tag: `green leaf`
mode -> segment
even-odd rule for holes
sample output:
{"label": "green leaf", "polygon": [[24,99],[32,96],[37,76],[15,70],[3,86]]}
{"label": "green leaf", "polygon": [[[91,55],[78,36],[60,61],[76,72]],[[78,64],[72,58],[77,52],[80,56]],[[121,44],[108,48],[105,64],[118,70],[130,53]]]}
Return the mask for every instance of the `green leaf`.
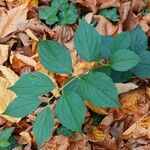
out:
{"label": "green leaf", "polygon": [[59,20],[57,16],[56,16],[58,9],[54,7],[49,7],[47,8],[43,8],[39,9],[39,18],[45,20],[46,20],[46,24],[52,25],[53,24],[57,22],[59,21],[57,20]]}
{"label": "green leaf", "polygon": [[142,15],[145,16],[149,14],[150,13],[150,9],[148,8],[144,10],[143,9]]}
{"label": "green leaf", "polygon": [[78,53],[82,59],[84,59],[88,61],[95,61],[100,59],[101,58],[101,54],[100,52],[101,48],[100,44],[101,46],[101,37],[97,31],[96,32],[95,28],[90,25],[84,20],[83,20],[79,26],[76,32],[75,33],[74,40],[75,48]]}
{"label": "green leaf", "polygon": [[141,59],[141,60],[136,67],[133,68],[132,71],[136,76],[143,78],[149,78],[150,76],[150,52],[148,51],[144,51],[144,52],[139,55],[139,56]]}
{"label": "green leaf", "polygon": [[0,150],[3,149],[1,150],[5,150],[6,147],[6,150],[8,149],[8,146],[10,146],[10,142],[7,140],[1,140],[0,143]]}
{"label": "green leaf", "polygon": [[8,128],[4,130],[0,130],[0,141],[7,140],[9,139],[14,130],[14,128],[12,127],[10,128]]}
{"label": "green leaf", "polygon": [[62,25],[70,24],[74,24],[76,21],[78,17],[78,13],[76,7],[72,4],[69,5],[71,6],[67,6],[69,7],[63,10],[59,13],[59,22],[58,23]]}
{"label": "green leaf", "polygon": [[4,130],[0,130],[0,149],[4,149],[8,147],[9,145],[10,147],[10,144],[9,139],[14,130],[14,128],[12,127],[10,128],[8,128]]}
{"label": "green leaf", "polygon": [[49,139],[51,135],[54,127],[54,120],[53,115],[49,107],[46,107],[45,109],[41,111],[39,115],[37,117],[33,125],[33,132],[38,144],[38,149],[40,149],[40,148],[43,143],[44,142]]}
{"label": "green leaf", "polygon": [[78,93],[83,99],[87,100],[93,104],[100,107],[117,107],[119,106],[118,97],[118,93],[116,88],[111,78],[106,75],[105,73],[99,72],[91,72],[83,76],[79,79],[80,83],[80,88]]}
{"label": "green leaf", "polygon": [[115,22],[119,20],[119,18],[118,9],[116,8],[112,8],[108,9],[104,9],[100,10],[99,14],[110,20]]}
{"label": "green leaf", "polygon": [[69,4],[68,1],[69,0],[54,0],[51,2],[51,6],[49,7],[39,9],[39,18],[45,20],[47,24],[52,25],[58,22],[59,24],[63,25],[70,24],[74,24],[76,21],[78,17],[78,12],[76,8],[73,4]]}
{"label": "green leaf", "polygon": [[131,37],[131,40],[130,49],[136,53],[137,54],[138,54],[147,49],[148,43],[148,39],[146,35],[143,30],[142,30],[140,26],[139,26],[137,27],[136,28],[136,29],[130,33]]}
{"label": "green leaf", "polygon": [[26,95],[36,96],[40,96],[48,92],[49,92],[54,89],[54,85],[50,78],[47,76],[39,72],[31,72],[23,76],[17,81],[15,85],[10,88],[13,91],[19,96]]}
{"label": "green leaf", "polygon": [[71,131],[71,130],[64,127],[61,127],[57,128],[56,134],[59,135],[60,135],[63,134],[61,135],[67,136],[73,138],[75,136],[75,132]]}
{"label": "green leaf", "polygon": [[82,100],[76,93],[67,91],[68,92],[64,92],[62,96],[59,99],[56,105],[56,113],[59,120],[62,125],[67,128],[73,131],[81,132],[81,129],[82,125],[84,122],[86,112],[86,108]]}
{"label": "green leaf", "polygon": [[6,110],[6,111],[2,114],[7,115],[19,118],[22,117],[24,117],[32,113],[42,102],[39,98],[28,96],[21,96],[23,97],[18,97],[11,102]]}
{"label": "green leaf", "polygon": [[131,70],[124,72],[122,72],[116,71],[112,69],[111,71],[111,75],[110,76],[115,83],[121,83],[127,81],[131,78],[133,77],[133,72],[132,74]]}
{"label": "green leaf", "polygon": [[132,68],[138,64],[140,60],[140,58],[133,52],[129,50],[120,50],[116,52],[111,56],[110,60],[110,64],[113,69],[117,71],[126,71]]}
{"label": "green leaf", "polygon": [[39,12],[39,18],[47,21],[45,22],[50,25],[52,25],[60,20],[59,19],[57,16],[58,11],[60,7],[66,3],[66,0],[53,0],[51,6],[52,7],[48,7],[39,9],[38,14]]}
{"label": "green leaf", "polygon": [[128,49],[130,45],[131,41],[130,35],[129,32],[123,32],[115,36],[102,36],[102,46],[105,51],[107,51],[107,55],[105,56],[110,56],[110,51],[112,55],[114,53],[116,52],[116,51],[124,49]]}
{"label": "green leaf", "polygon": [[38,47],[38,52],[40,60],[43,66],[48,70],[56,73],[60,73],[64,74],[67,73],[71,73],[72,71],[72,65],[71,58],[68,51],[67,50],[64,46],[54,41],[42,40],[40,40]]}

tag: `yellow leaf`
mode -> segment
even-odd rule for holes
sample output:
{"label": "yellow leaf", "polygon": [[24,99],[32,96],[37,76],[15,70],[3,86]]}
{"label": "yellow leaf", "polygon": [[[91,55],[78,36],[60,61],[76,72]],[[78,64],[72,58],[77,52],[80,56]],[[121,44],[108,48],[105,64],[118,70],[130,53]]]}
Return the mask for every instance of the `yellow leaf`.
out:
{"label": "yellow leaf", "polygon": [[[13,92],[7,89],[11,86],[16,82],[19,78],[12,70],[4,66],[0,65],[0,71],[3,77],[0,77],[0,114],[2,114],[7,108],[10,102],[13,101],[13,100],[16,96],[17,95]],[[10,117],[11,116],[1,115],[3,117],[7,120],[11,122],[17,122],[21,119]]]}
{"label": "yellow leaf", "polygon": [[94,126],[95,127],[91,127],[89,135],[90,137],[90,141],[95,142],[101,141],[105,139],[106,137],[106,136],[103,132],[103,131],[98,128]]}
{"label": "yellow leaf", "polygon": [[0,44],[0,65],[2,65],[7,59],[8,55],[9,45],[6,45]]}
{"label": "yellow leaf", "polygon": [[28,29],[25,31],[30,38],[35,41],[40,41],[38,39],[30,29]]}
{"label": "yellow leaf", "polygon": [[38,0],[22,0],[22,2],[21,0],[22,4],[26,4],[31,7],[35,7],[38,6]]}
{"label": "yellow leaf", "polygon": [[88,101],[84,101],[85,105],[89,108],[94,112],[98,114],[105,115],[107,115],[108,114],[105,109],[98,107],[95,106],[89,102]]}
{"label": "yellow leaf", "polygon": [[16,7],[8,11],[6,15],[2,16],[0,19],[1,20],[0,23],[0,38],[4,38],[5,37],[11,33],[17,31],[19,27],[26,24],[27,20],[26,21],[28,9],[26,5],[22,5],[18,7]]}
{"label": "yellow leaf", "polygon": [[32,139],[29,133],[25,131],[24,131],[20,133],[21,137],[26,140],[30,145],[32,141]]}
{"label": "yellow leaf", "polygon": [[135,84],[133,83],[124,83],[126,84],[122,83],[117,83],[115,84],[117,88],[119,94],[127,92],[131,90],[133,90],[137,88],[139,87]]}
{"label": "yellow leaf", "polygon": [[10,85],[10,86],[14,85],[19,78],[20,77],[11,70],[11,69],[4,66],[0,65],[0,71],[3,77],[7,79],[9,81]]}

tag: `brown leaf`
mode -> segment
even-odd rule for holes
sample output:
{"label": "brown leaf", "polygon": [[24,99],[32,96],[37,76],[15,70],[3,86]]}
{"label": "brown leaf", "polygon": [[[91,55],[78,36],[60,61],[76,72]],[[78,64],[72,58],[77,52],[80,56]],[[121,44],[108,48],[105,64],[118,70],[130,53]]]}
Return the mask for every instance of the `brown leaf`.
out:
{"label": "brown leaf", "polygon": [[144,16],[140,19],[139,18],[139,23],[141,27],[144,31],[144,32],[148,32],[150,28],[150,14],[148,14]]}
{"label": "brown leaf", "polygon": [[122,136],[124,139],[128,139],[132,137],[133,138],[137,138],[142,136],[146,136],[147,135],[150,139],[150,113],[149,113],[145,115],[136,122],[125,131]]}
{"label": "brown leaf", "polygon": [[58,41],[59,42],[63,43],[67,43],[69,41],[73,38],[74,32],[73,26],[61,26],[58,25],[54,26],[53,30],[55,33],[54,39]]}
{"label": "brown leaf", "polygon": [[99,9],[101,9],[113,7],[120,7],[120,1],[118,0],[97,0],[98,5],[100,5]]}
{"label": "brown leaf", "polygon": [[115,26],[108,20],[104,17],[99,15],[100,16],[95,16],[95,17],[98,22],[96,28],[96,29],[100,34],[105,35],[110,35],[119,34],[122,30],[122,26],[121,22],[117,22],[119,23]]}
{"label": "brown leaf", "polygon": [[132,10],[135,12],[139,12],[144,9],[144,8],[146,5],[143,0],[132,0]]}
{"label": "brown leaf", "polygon": [[52,139],[51,138],[48,142],[44,143],[41,149],[42,150],[49,150],[47,149],[52,150],[56,150],[54,149],[59,150],[68,150],[70,144],[69,143],[69,138],[62,135],[58,135],[60,136],[53,136]]}
{"label": "brown leaf", "polygon": [[7,60],[9,48],[9,45],[6,45],[0,44],[0,65],[1,65]]}
{"label": "brown leaf", "polygon": [[121,4],[120,9],[119,7],[120,18],[122,23],[127,19],[129,10],[130,10],[131,6],[131,1],[127,1],[127,2]]}
{"label": "brown leaf", "polygon": [[88,9],[90,10],[88,11],[93,11],[95,14],[97,10],[96,3],[97,5],[97,0],[70,0],[73,2],[79,4],[84,7]]}
{"label": "brown leaf", "polygon": [[148,112],[150,104],[149,101],[145,95],[145,90],[143,89],[136,89],[136,90],[129,92],[123,95],[122,96],[120,99],[121,105],[122,103],[122,107],[121,110],[126,114],[128,114],[133,115],[133,113],[135,117],[140,117],[146,113]]}
{"label": "brown leaf", "polygon": [[87,136],[83,134],[84,135],[78,134],[77,133],[73,139],[71,139],[70,145],[68,150],[89,150],[90,148],[89,144],[88,143],[88,137]]}
{"label": "brown leaf", "polygon": [[137,22],[136,18],[133,13],[131,9],[128,14],[127,19],[124,21],[123,25],[123,29],[126,30],[134,30],[134,29],[138,24],[138,20]]}
{"label": "brown leaf", "polygon": [[55,35],[54,31],[51,30],[53,29],[51,29],[43,23],[42,24],[42,20],[41,22],[38,18],[34,18],[29,20],[28,21],[25,25],[20,27],[20,30],[25,31],[26,29],[30,29],[35,31],[38,32],[43,33],[44,32],[48,33],[50,37],[53,37]]}
{"label": "brown leaf", "polygon": [[27,5],[21,5],[21,6],[14,8],[8,11],[7,15],[2,16],[0,19],[1,20],[0,23],[0,38],[3,38],[10,34],[10,33],[15,32],[17,31],[20,26],[25,24],[26,23],[26,19],[28,10],[26,6]]}

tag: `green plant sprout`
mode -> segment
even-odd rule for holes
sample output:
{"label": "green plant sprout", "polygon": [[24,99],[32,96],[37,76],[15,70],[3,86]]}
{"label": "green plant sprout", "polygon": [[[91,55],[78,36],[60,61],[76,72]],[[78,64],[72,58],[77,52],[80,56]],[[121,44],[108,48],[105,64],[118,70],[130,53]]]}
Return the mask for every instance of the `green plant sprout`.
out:
{"label": "green plant sprout", "polygon": [[[49,138],[53,131],[54,125],[54,116],[58,118],[59,122],[67,129],[81,133],[82,133],[82,126],[84,122],[86,113],[86,108],[84,103],[84,99],[96,106],[105,108],[112,107],[119,107],[118,94],[115,84],[117,82],[123,82],[135,76],[142,78],[150,77],[150,52],[146,50],[148,49],[147,37],[143,31],[139,26],[134,30],[130,32],[123,32],[114,36],[103,36],[98,33],[93,26],[90,25],[83,19],[75,33],[74,40],[75,48],[79,56],[84,60],[88,62],[97,62],[101,64],[100,67],[95,68],[75,77],[73,77],[71,56],[65,46],[55,41],[49,40],[39,40],[38,52],[41,63],[48,71],[59,74],[67,74],[71,77],[66,84],[58,90],[63,94],[56,101],[56,105],[54,109],[54,112],[50,110],[49,104],[39,113],[33,125],[33,132],[38,144],[38,149],[40,149],[41,145]],[[39,97],[44,94],[52,91],[56,87],[49,77],[39,72],[30,72],[19,79],[10,89],[16,93],[17,97],[10,104],[4,114],[15,117],[25,117],[32,113],[43,101]],[[105,59],[109,60],[107,64],[102,63]],[[53,95],[49,100],[50,102],[54,97]]]}

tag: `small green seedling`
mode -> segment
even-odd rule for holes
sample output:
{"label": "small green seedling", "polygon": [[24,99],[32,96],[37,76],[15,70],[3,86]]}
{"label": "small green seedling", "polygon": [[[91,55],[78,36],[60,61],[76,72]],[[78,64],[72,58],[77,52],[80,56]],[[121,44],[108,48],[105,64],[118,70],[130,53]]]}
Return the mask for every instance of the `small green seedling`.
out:
{"label": "small green seedling", "polygon": [[[67,129],[81,133],[82,131],[82,126],[84,122],[86,113],[86,108],[84,103],[84,99],[96,106],[105,108],[112,107],[119,107],[118,94],[116,87],[114,83],[127,81],[129,79],[134,76],[142,78],[150,77],[150,52],[146,50],[148,45],[147,41],[147,37],[143,31],[139,26],[133,32],[123,32],[115,36],[103,36],[98,33],[93,26],[90,25],[83,19],[75,33],[74,40],[75,49],[81,58],[82,59],[88,62],[98,62],[101,67],[84,73],[80,75],[73,77],[72,68],[72,63],[70,55],[66,47],[56,41],[48,40],[39,40],[38,51],[39,57],[42,64],[48,71],[60,74],[67,74],[71,77],[66,84],[59,89],[62,94],[56,103],[56,107],[54,109],[55,114],[61,124]],[[56,87],[49,77],[39,72],[32,72],[25,75],[18,80],[15,85],[11,87],[11,90],[15,92],[17,96],[10,104],[4,114],[16,117],[24,117],[32,113],[39,105],[43,103],[39,96],[52,91]],[[53,131],[54,125],[54,115],[48,104],[38,115],[33,126],[33,132],[38,144],[38,148],[40,149],[41,145],[49,138]],[[109,63],[103,63],[107,59]],[[53,97],[49,99],[51,101]]]}
{"label": "small green seedling", "polygon": [[61,24],[59,25],[63,25],[74,24],[75,23],[78,17],[78,12],[76,8],[73,4],[68,2],[68,0],[54,0],[51,2],[51,6],[44,8],[39,9],[39,17],[41,20],[45,20],[47,25],[52,25],[56,23]]}

